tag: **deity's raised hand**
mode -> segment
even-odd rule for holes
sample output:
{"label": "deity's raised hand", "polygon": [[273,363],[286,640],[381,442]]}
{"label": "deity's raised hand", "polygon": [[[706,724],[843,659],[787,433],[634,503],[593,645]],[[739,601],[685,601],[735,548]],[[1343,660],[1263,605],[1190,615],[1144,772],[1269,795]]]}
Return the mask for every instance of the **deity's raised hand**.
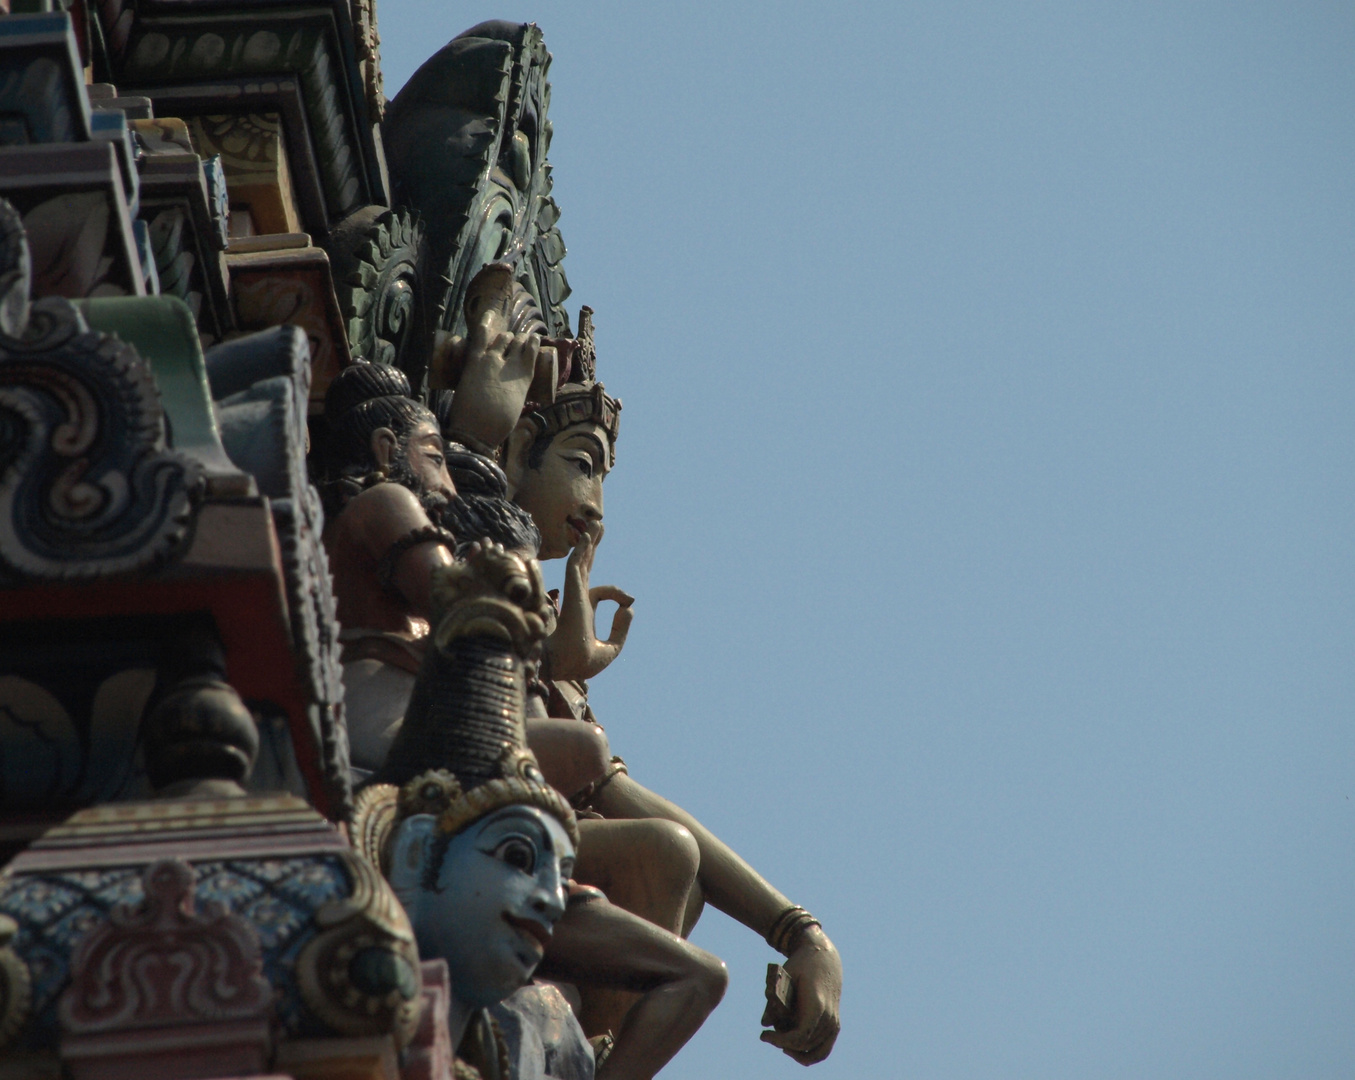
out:
{"label": "deity's raised hand", "polygon": [[[596,676],[614,660],[624,645],[633,617],[633,597],[615,586],[607,585],[590,588],[589,582],[593,561],[604,530],[601,522],[593,522],[571,552],[567,562],[560,614],[556,629],[546,642],[553,678],[585,680]],[[613,619],[608,640],[597,640],[595,626],[597,604],[606,600],[616,601],[619,607]]]}
{"label": "deity's raised hand", "polygon": [[528,400],[553,401],[558,360],[555,349],[544,344],[539,320],[530,329],[514,332],[515,293],[522,290],[507,263],[484,266],[468,288],[465,310],[468,332],[466,339],[439,334],[429,366],[429,382],[432,389],[455,388],[448,429],[453,436],[481,453],[492,453],[508,437]]}

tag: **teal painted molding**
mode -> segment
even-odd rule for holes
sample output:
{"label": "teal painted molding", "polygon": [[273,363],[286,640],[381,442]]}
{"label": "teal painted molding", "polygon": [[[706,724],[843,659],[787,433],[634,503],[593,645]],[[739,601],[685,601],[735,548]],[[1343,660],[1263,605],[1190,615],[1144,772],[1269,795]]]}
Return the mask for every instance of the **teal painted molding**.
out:
{"label": "teal painted molding", "polygon": [[150,365],[160,393],[173,447],[191,453],[203,463],[209,477],[246,477],[230,462],[224,450],[214,414],[203,354],[192,312],[180,298],[168,296],[136,298],[95,298],[79,301],[77,305],[91,330],[114,334],[132,345]]}

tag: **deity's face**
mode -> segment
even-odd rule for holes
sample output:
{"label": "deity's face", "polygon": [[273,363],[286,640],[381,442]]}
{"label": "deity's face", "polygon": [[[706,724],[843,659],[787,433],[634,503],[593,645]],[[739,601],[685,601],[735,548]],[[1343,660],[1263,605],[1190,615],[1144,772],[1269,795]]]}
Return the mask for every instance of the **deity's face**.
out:
{"label": "deity's face", "polygon": [[530,513],[542,537],[539,559],[546,560],[564,557],[576,545],[591,522],[601,521],[603,516],[603,480],[609,470],[609,437],[601,424],[591,422],[568,427],[554,437],[537,467],[528,464],[531,440],[529,429],[525,438],[510,440],[509,460],[504,464],[513,491],[512,500]]}
{"label": "deity's face", "polygon": [[425,887],[424,876],[436,833],[431,815],[417,815],[404,822],[397,833],[390,874],[391,882],[409,912],[423,957],[443,957],[448,963],[456,996],[474,1008],[495,1004],[528,982],[542,957],[553,928],[565,911],[564,881],[572,874],[575,852],[567,833],[557,819],[532,806],[514,805],[493,812],[453,837],[447,847],[433,891]]}
{"label": "deity's face", "polygon": [[372,451],[379,465],[392,469],[392,478],[407,485],[419,495],[438,494],[449,500],[455,495],[455,487],[447,469],[444,443],[436,422],[429,419],[414,424],[404,439],[400,439],[388,428],[377,429],[372,436]]}

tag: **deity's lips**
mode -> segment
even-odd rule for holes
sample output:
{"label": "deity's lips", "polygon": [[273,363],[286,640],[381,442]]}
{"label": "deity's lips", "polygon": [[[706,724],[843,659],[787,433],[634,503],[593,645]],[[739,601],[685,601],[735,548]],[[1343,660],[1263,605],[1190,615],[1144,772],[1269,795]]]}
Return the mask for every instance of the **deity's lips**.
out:
{"label": "deity's lips", "polygon": [[552,937],[552,930],[534,919],[519,917],[505,911],[502,918],[511,926],[539,942],[543,951],[548,947]]}
{"label": "deity's lips", "polygon": [[569,516],[566,520],[568,526],[574,534],[574,538],[576,543],[583,538],[587,531],[587,523],[581,519]]}

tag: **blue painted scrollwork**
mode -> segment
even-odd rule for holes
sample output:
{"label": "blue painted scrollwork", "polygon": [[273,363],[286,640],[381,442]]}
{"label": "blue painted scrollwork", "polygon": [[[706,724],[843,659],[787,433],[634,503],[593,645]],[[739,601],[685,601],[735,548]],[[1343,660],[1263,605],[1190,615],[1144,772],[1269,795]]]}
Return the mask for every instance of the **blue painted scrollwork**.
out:
{"label": "blue painted scrollwork", "polygon": [[18,213],[0,200],[0,582],[67,581],[148,570],[165,562],[187,539],[193,506],[201,486],[201,468],[190,458],[167,448],[161,398],[148,366],[132,347],[112,336],[89,331],[74,305],[61,298],[45,298],[29,305],[29,256]]}

